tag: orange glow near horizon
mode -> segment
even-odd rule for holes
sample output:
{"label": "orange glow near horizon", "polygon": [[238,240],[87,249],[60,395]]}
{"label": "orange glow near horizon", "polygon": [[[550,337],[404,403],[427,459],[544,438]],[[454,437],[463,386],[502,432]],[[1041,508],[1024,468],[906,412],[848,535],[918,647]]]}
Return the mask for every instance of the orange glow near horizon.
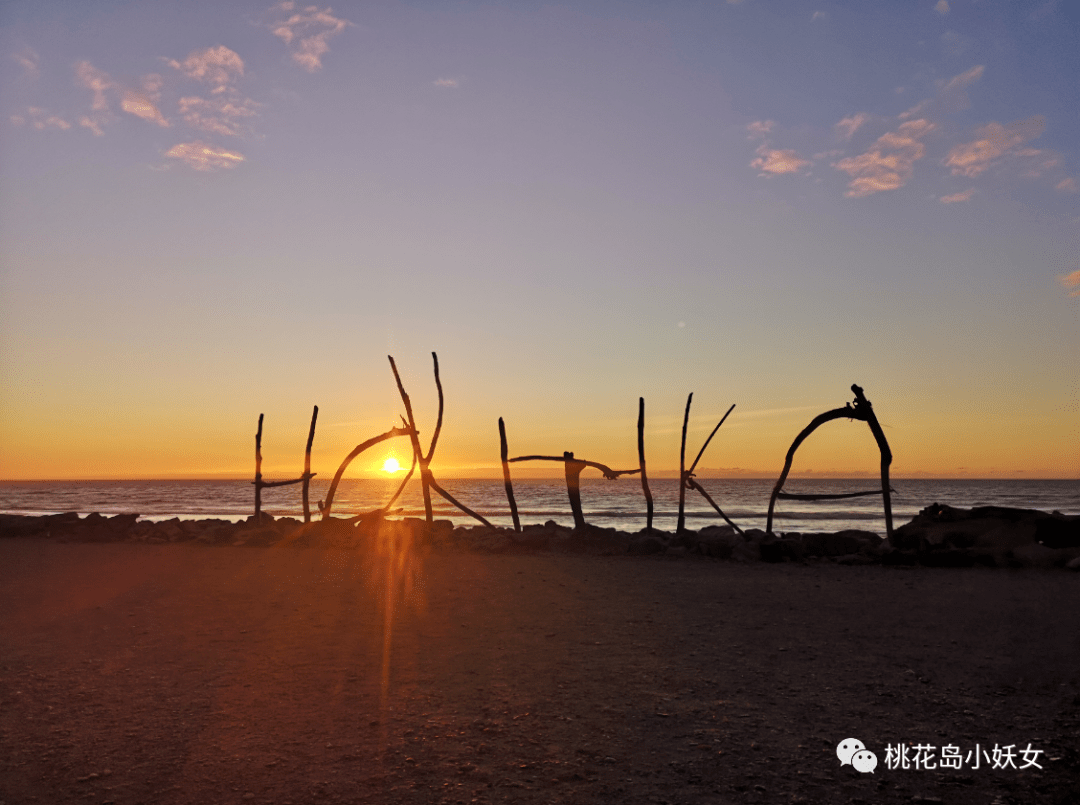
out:
{"label": "orange glow near horizon", "polygon": [[384,462],[382,468],[384,472],[392,474],[400,471],[403,469],[399,463],[396,457],[390,456]]}

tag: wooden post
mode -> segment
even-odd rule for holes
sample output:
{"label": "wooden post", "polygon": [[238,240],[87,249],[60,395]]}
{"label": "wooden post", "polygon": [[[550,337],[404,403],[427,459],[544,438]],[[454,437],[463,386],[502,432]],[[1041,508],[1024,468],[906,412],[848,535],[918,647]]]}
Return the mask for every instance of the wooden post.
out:
{"label": "wooden post", "polygon": [[499,425],[501,456],[501,460],[504,479],[504,484],[514,525],[515,532],[521,532],[520,522],[513,491],[508,461],[508,447],[503,417],[500,417],[498,421]]}
{"label": "wooden post", "polygon": [[318,406],[316,405],[313,410],[305,453],[305,460],[302,489],[302,498],[304,521],[306,523],[310,522],[309,491],[310,480],[313,476],[310,470],[311,466],[311,453],[315,431],[318,412]]}
{"label": "wooden post", "polygon": [[685,459],[686,443],[689,413],[693,394],[689,393],[684,414],[684,420],[682,428],[682,433],[680,455],[679,498],[679,503],[676,534],[678,535],[684,533],[685,514],[684,516],[686,481],[685,468]]}
{"label": "wooden post", "polygon": [[643,397],[639,397],[639,411],[637,427],[638,449],[642,486],[647,506],[647,531],[652,531],[653,523],[654,503],[647,479],[644,445],[644,423],[645,403]]}
{"label": "wooden post", "polygon": [[575,523],[575,530],[583,529],[586,525],[582,510],[580,494],[580,475],[587,465],[584,461],[575,460],[573,452],[563,452],[564,466],[568,493]]}
{"label": "wooden post", "polygon": [[260,413],[256,438],[256,465],[254,487],[255,485],[255,520],[257,525],[261,525],[261,495],[262,485],[261,464],[262,460],[261,453],[261,442],[264,414]]}

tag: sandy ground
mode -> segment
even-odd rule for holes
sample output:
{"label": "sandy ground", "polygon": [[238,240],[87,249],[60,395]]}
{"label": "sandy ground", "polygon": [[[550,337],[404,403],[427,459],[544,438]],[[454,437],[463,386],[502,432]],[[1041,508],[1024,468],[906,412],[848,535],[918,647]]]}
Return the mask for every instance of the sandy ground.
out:
{"label": "sandy ground", "polygon": [[[688,803],[1064,803],[1080,801],[1080,576],[1060,571],[768,565],[650,557],[495,556],[387,545],[363,551],[180,545],[78,544],[8,538],[0,542],[0,803],[18,803]],[[1041,750],[1036,768],[887,769],[883,760],[887,743],[960,746],[961,753],[1011,744]],[[858,738],[880,758],[873,774],[841,766],[834,749],[844,738]]]}

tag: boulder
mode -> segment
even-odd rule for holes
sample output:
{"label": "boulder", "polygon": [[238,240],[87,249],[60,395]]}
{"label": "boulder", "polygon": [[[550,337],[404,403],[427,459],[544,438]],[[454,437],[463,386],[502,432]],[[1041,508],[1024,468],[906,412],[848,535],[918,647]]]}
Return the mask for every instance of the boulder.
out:
{"label": "boulder", "polygon": [[665,552],[667,547],[664,541],[658,537],[653,535],[647,535],[645,536],[636,536],[632,538],[628,546],[627,551],[628,555],[651,555]]}

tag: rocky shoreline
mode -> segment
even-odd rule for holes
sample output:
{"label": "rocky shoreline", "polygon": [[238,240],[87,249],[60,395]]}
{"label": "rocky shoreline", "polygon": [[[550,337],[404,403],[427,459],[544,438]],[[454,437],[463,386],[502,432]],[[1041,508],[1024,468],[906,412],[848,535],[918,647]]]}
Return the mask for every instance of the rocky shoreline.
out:
{"label": "rocky shoreline", "polygon": [[387,538],[452,549],[486,553],[553,553],[687,557],[743,562],[827,562],[845,565],[923,565],[937,567],[1032,567],[1080,569],[1080,516],[998,507],[959,509],[934,503],[896,531],[891,542],[872,532],[849,529],[833,533],[783,533],[776,536],[754,528],[739,535],[731,526],[710,526],[677,534],[657,530],[629,532],[589,525],[577,530],[552,522],[524,526],[522,531],[481,526],[455,528],[449,520],[436,520],[429,529],[417,517],[395,520],[374,515],[305,523],[293,518],[262,515],[262,522],[213,519],[194,520],[140,521],[138,514],[80,516],[77,512],[37,516],[0,514],[0,536],[82,542],[195,543],[211,546],[358,548]]}

